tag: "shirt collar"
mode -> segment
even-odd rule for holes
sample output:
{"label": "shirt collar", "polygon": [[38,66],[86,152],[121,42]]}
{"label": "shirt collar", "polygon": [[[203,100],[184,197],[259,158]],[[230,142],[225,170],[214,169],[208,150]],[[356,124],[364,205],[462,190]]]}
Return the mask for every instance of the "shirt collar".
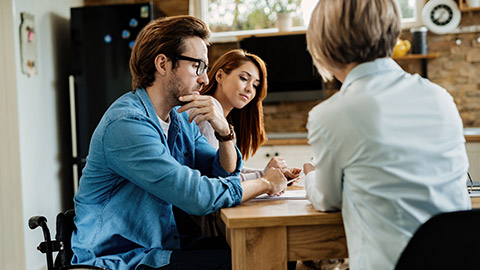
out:
{"label": "shirt collar", "polygon": [[146,110],[147,116],[149,117],[156,116],[156,113],[152,103],[145,89],[141,88],[137,88],[135,92],[135,93],[140,99],[142,103]]}
{"label": "shirt collar", "polygon": [[372,75],[376,75],[392,71],[402,71],[402,69],[392,58],[387,57],[385,58],[379,58],[373,61],[362,63],[357,66],[350,71],[347,75],[343,84],[340,90],[341,91],[345,89],[355,81],[364,77]]}
{"label": "shirt collar", "polygon": [[[137,88],[134,94],[138,95],[142,103],[145,108],[147,116],[154,121],[161,128],[161,124],[148,94],[145,89],[141,88]],[[170,122],[169,127],[169,133],[173,135],[173,140],[177,136],[180,131],[180,126],[178,123],[179,119],[179,115],[176,110],[180,107],[176,106],[170,111],[169,116]],[[167,138],[167,134],[165,134],[165,138]],[[170,131],[172,129],[172,134]]]}

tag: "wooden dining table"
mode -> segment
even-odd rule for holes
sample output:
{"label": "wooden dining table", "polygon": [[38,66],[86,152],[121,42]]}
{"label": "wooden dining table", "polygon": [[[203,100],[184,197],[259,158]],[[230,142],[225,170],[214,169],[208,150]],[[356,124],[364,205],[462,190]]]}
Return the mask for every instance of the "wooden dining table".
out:
{"label": "wooden dining table", "polygon": [[[285,200],[272,200],[250,201],[232,208],[221,209],[221,218],[225,225],[226,231],[226,237],[232,251],[232,269],[237,270],[270,269],[278,270],[287,269],[287,261],[307,260],[337,258],[347,258],[348,254],[342,217],[340,212],[322,212],[316,211],[308,200],[304,199]],[[480,208],[480,197],[473,197],[472,202],[473,208]]]}

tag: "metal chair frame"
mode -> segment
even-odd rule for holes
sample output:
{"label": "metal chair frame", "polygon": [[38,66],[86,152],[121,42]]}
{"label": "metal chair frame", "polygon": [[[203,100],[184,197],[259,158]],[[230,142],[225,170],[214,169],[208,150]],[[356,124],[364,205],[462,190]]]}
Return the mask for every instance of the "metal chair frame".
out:
{"label": "metal chair frame", "polygon": [[[84,269],[88,269],[107,270],[107,269],[95,266],[83,265],[72,265],[70,264],[73,254],[70,241],[72,233],[75,228],[73,221],[75,214],[74,210],[69,210],[64,213],[59,213],[57,216],[57,226],[56,239],[52,240],[51,238],[50,231],[47,225],[47,219],[43,216],[34,216],[30,218],[28,222],[29,228],[33,230],[40,226],[42,229],[45,241],[40,243],[37,248],[40,252],[46,254],[47,266],[48,270]],[[58,252],[54,263],[53,259],[53,252]]]}

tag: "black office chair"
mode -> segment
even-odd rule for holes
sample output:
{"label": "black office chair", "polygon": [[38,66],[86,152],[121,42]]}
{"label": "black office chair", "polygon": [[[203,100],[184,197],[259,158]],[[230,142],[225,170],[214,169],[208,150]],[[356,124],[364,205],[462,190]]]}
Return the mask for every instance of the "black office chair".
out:
{"label": "black office chair", "polygon": [[[46,254],[47,266],[48,270],[79,269],[88,269],[107,270],[107,269],[95,266],[81,265],[71,265],[70,263],[73,256],[73,252],[71,248],[71,238],[74,228],[75,230],[74,220],[75,214],[74,210],[69,210],[64,213],[60,213],[57,215],[56,226],[56,240],[51,240],[49,229],[47,225],[47,219],[43,216],[35,216],[30,218],[28,222],[29,227],[33,230],[40,226],[42,229],[44,235],[45,241],[40,243],[41,244],[36,248],[41,252]],[[53,261],[53,252],[58,252],[54,263]]]}
{"label": "black office chair", "polygon": [[417,230],[400,257],[395,269],[397,270],[436,269],[480,269],[480,261],[477,256],[480,252],[480,209],[475,210],[451,212],[439,214],[433,217],[424,224]]}

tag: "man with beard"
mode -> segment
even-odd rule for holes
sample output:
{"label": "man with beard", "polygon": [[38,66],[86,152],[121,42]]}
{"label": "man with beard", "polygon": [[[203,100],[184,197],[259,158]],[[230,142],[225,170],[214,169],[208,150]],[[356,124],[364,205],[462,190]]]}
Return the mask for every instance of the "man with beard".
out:
{"label": "man with beard", "polygon": [[[72,236],[73,264],[87,264],[113,269],[231,269],[230,252],[224,242],[213,239],[186,239],[179,231],[172,208],[177,207],[189,214],[205,215],[226,207],[234,206],[263,193],[276,194],[283,192],[286,187],[286,179],[279,170],[270,169],[263,178],[241,183],[238,175],[243,164],[240,153],[232,141],[234,134],[224,117],[216,111],[212,110],[210,97],[198,95],[200,88],[209,81],[206,72],[208,59],[206,41],[210,33],[207,26],[201,20],[188,16],[177,16],[153,21],[142,30],[138,36],[131,55],[130,66],[133,77],[132,85],[135,90],[124,95],[114,102],[103,116],[92,137],[86,165],[82,173],[78,192],[75,196],[76,228]],[[220,146],[217,152],[199,132],[197,126],[190,120],[196,117],[200,120],[210,122],[215,129]],[[180,108],[175,106],[187,103],[196,108],[195,114],[179,113]]]}

